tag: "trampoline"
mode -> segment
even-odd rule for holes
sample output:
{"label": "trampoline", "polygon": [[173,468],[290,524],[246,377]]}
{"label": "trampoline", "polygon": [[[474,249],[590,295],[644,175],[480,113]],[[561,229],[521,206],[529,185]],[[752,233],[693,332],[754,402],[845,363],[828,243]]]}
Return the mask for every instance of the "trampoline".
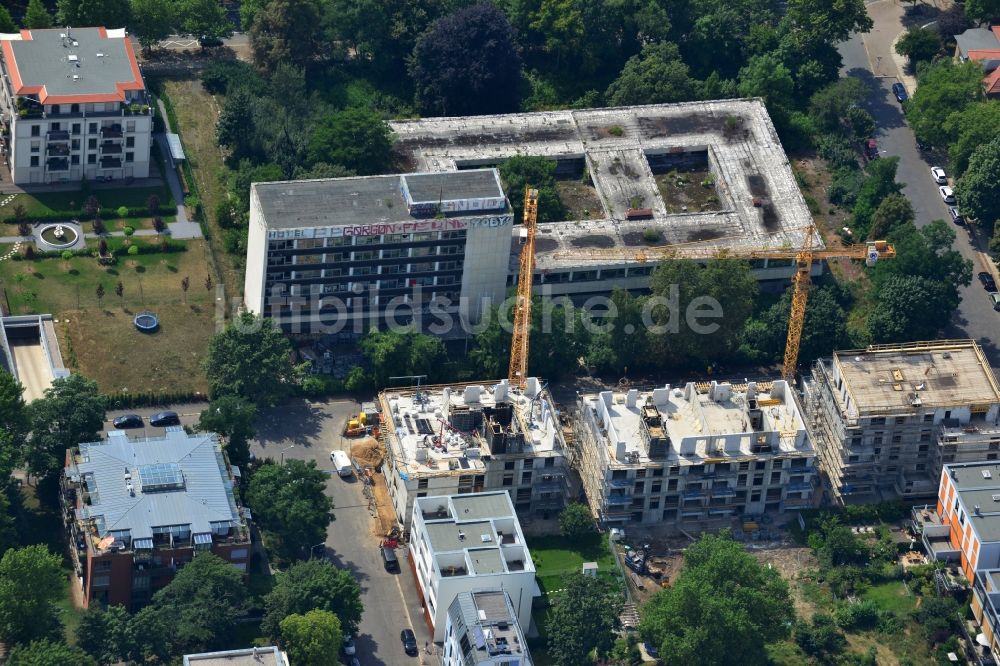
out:
{"label": "trampoline", "polygon": [[159,326],[159,318],[155,313],[146,311],[136,314],[134,318],[134,325],[139,331],[149,333],[156,331]]}

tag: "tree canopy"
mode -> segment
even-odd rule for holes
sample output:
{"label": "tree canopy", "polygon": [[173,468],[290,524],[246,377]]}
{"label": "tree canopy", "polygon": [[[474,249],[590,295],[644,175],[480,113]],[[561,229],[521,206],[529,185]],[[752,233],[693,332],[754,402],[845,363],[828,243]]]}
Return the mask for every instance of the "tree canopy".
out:
{"label": "tree canopy", "polygon": [[379,386],[389,385],[389,376],[416,375],[426,375],[429,382],[434,383],[441,378],[441,367],[447,357],[443,342],[440,337],[418,333],[412,330],[398,331],[379,331],[372,328],[361,341],[360,348],[371,366],[375,384]]}
{"label": "tree canopy", "polygon": [[205,366],[205,371],[209,381],[210,393],[213,399],[225,396],[235,396],[260,406],[273,406],[293,391],[297,375],[292,362],[292,348],[288,340],[272,321],[250,313],[244,313],[210,340]]}
{"label": "tree canopy", "polygon": [[597,534],[596,524],[589,508],[585,503],[574,502],[567,505],[560,513],[558,518],[560,533],[565,537],[575,542],[586,542],[593,539]]}
{"label": "tree canopy", "polygon": [[0,5],[0,32],[5,33],[13,33],[17,31],[17,27],[13,20],[7,7]]}
{"label": "tree canopy", "polygon": [[949,146],[949,157],[954,175],[961,178],[967,168],[972,154],[976,149],[1000,137],[1000,102],[993,100],[971,103],[960,112],[952,116],[949,126],[954,139]]}
{"label": "tree canopy", "polygon": [[982,100],[984,96],[982,81],[984,75],[982,66],[974,61],[959,63],[947,58],[918,67],[918,86],[911,99],[906,103],[907,121],[920,141],[934,146],[946,147],[955,136],[953,115],[963,111],[968,105]]}
{"label": "tree canopy", "polygon": [[664,662],[700,666],[708,666],[729,661],[734,654],[739,654],[741,664],[767,664],[766,644],[786,636],[794,614],[787,584],[776,570],[763,566],[726,533],[718,536],[706,535],[685,550],[683,568],[670,587],[657,592],[642,610],[640,629],[643,638],[658,646]]}
{"label": "tree canopy", "polygon": [[491,3],[483,2],[459,10],[435,21],[417,41],[409,67],[416,91],[416,103],[425,114],[453,116],[504,113],[518,110],[520,101],[521,61],[513,39],[513,31],[504,13]]}
{"label": "tree canopy", "polygon": [[225,448],[231,463],[237,465],[245,465],[249,460],[249,439],[255,435],[255,424],[257,413],[256,406],[236,396],[222,396],[212,402],[200,415],[198,429],[209,432],[214,432],[225,438]]}
{"label": "tree canopy", "polygon": [[9,478],[19,458],[19,453],[29,431],[29,417],[27,407],[23,397],[24,388],[12,374],[0,368],[0,479],[5,480]]}
{"label": "tree canopy", "polygon": [[689,68],[681,58],[680,51],[676,44],[669,42],[644,44],[640,53],[630,58],[615,81],[609,86],[605,95],[607,102],[613,106],[619,106],[681,102],[695,99],[698,93],[698,82],[690,77]]}
{"label": "tree canopy", "polygon": [[25,643],[39,639],[49,638],[60,632],[61,627],[58,610],[54,603],[63,596],[64,580],[60,557],[50,553],[45,545],[38,544],[7,550],[0,561],[0,639],[8,643]]}
{"label": "tree canopy", "polygon": [[555,161],[539,156],[519,155],[506,159],[498,168],[512,207],[515,223],[520,223],[523,219],[525,188],[530,187],[538,190],[538,206],[537,210],[538,222],[545,222],[565,220],[567,214],[556,187],[555,171],[556,167]]}
{"label": "tree canopy", "polygon": [[136,630],[141,634],[142,628],[132,623],[128,612],[123,606],[115,605],[104,608],[94,604],[82,613],[76,629],[77,646],[83,650],[103,666],[118,663],[132,658],[134,647],[137,643]]}
{"label": "tree canopy", "polygon": [[215,38],[223,38],[231,36],[233,32],[233,23],[228,19],[223,3],[218,0],[177,0],[175,7],[183,30],[188,34],[200,37]]}
{"label": "tree canopy", "polygon": [[108,28],[121,28],[131,25],[131,8],[129,0],[57,0],[56,5],[60,25],[78,26],[104,26]]}
{"label": "tree canopy", "polygon": [[917,62],[929,61],[940,52],[942,46],[940,34],[934,29],[911,26],[896,43],[895,49],[897,53],[908,58],[911,67],[915,66]]}
{"label": "tree canopy", "polygon": [[976,218],[990,226],[1000,218],[1000,190],[997,186],[1000,178],[1000,135],[987,143],[981,145],[974,150],[969,159],[968,167],[956,183],[955,194],[961,202],[963,212]]}
{"label": "tree canopy", "polygon": [[131,0],[131,16],[130,27],[144,49],[148,50],[170,35],[175,25],[175,18],[173,6],[170,0]]}
{"label": "tree canopy", "polygon": [[315,461],[291,459],[281,465],[273,464],[262,465],[251,477],[247,493],[247,501],[254,514],[257,523],[264,532],[265,540],[275,553],[286,561],[307,554],[311,546],[325,540],[326,530],[333,518],[333,501],[325,492],[327,476],[322,470],[317,469]]}
{"label": "tree canopy", "polygon": [[45,390],[43,398],[33,401],[29,408],[31,435],[25,448],[25,457],[30,473],[41,476],[56,474],[64,468],[66,450],[82,443],[98,440],[103,426],[106,404],[104,396],[100,394],[96,382],[74,373],[67,377],[53,380],[51,387]]}
{"label": "tree canopy", "polygon": [[589,654],[596,649],[598,655],[607,654],[614,645],[624,598],[617,584],[602,578],[573,573],[565,577],[560,591],[552,604],[548,624],[548,641],[549,655],[557,666],[576,666],[590,662]]}
{"label": "tree canopy", "polygon": [[52,17],[41,0],[29,0],[23,20],[23,26],[28,29],[43,29],[52,27]]}
{"label": "tree canopy", "polygon": [[79,647],[72,647],[63,642],[43,639],[24,645],[16,645],[11,651],[6,662],[9,666],[96,666],[97,662]]}
{"label": "tree canopy", "polygon": [[308,156],[311,161],[338,164],[361,175],[383,174],[390,164],[393,136],[389,127],[376,112],[356,107],[352,107],[331,114],[320,120],[309,141]]}
{"label": "tree canopy", "polygon": [[248,33],[255,63],[267,72],[274,72],[280,63],[284,63],[299,67],[306,67],[322,52],[324,44],[322,39],[323,23],[322,17],[323,11],[321,3],[316,0],[268,0],[254,14]]}
{"label": "tree canopy", "polygon": [[326,560],[313,559],[303,562],[293,563],[287,571],[276,575],[275,584],[264,600],[265,615],[261,627],[265,633],[275,639],[281,636],[281,620],[293,614],[304,615],[313,610],[328,611],[336,616],[345,635],[356,634],[363,610],[358,583],[350,571],[338,568]]}
{"label": "tree canopy", "polygon": [[311,666],[335,666],[339,663],[339,656],[343,640],[343,635],[339,619],[332,612],[316,609],[303,614],[292,614],[280,621],[282,643],[288,654],[290,662],[296,664],[307,664]]}

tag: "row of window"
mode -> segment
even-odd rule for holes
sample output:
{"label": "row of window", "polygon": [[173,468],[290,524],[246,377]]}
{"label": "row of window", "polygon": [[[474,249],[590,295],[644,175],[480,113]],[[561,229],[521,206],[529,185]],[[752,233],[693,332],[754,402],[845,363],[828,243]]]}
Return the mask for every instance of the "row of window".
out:
{"label": "row of window", "polygon": [[[71,139],[69,151],[79,151],[82,145],[80,139]],[[35,153],[40,152],[41,145],[41,141],[30,141],[30,152]],[[95,151],[98,147],[98,139],[92,138],[88,140],[87,148]],[[125,138],[125,148],[133,148],[135,144],[135,138],[131,136]],[[119,144],[112,144],[120,152],[121,148]]]}
{"label": "row of window", "polygon": [[[30,136],[37,137],[41,136],[42,130],[45,127],[47,132],[54,132],[67,131],[73,135],[78,135],[81,133],[82,123],[73,123],[69,125],[69,129],[64,130],[60,122],[54,122],[47,125],[43,124],[31,124]],[[90,122],[88,125],[88,134],[95,134],[102,130],[122,130],[122,126],[117,124],[110,124],[100,125],[96,122]],[[136,122],[134,121],[126,121],[124,128],[125,132],[136,132]]]}
{"label": "row of window", "polygon": [[360,246],[383,245],[411,242],[423,242],[435,240],[455,240],[467,238],[467,230],[455,230],[456,231],[410,233],[406,234],[392,234],[368,236],[341,236],[321,238],[282,240],[274,240],[269,243],[269,251],[276,251],[298,249],[334,248],[349,246]]}
{"label": "row of window", "polygon": [[[717,463],[685,466],[687,476],[692,476],[733,473],[740,471],[766,471],[770,462],[772,469],[803,469],[809,467],[809,458],[770,458],[767,459],[729,463]],[[643,468],[632,470],[612,470],[611,480],[618,481],[633,478],[639,479],[647,477],[647,470],[650,477],[664,477],[665,468],[658,467],[649,469]],[[666,468],[667,476],[674,477],[681,476],[682,466],[673,465]],[[630,471],[634,472],[633,476],[629,476]]]}
{"label": "row of window", "polygon": [[[68,156],[68,165],[80,165],[80,155],[74,154]],[[37,155],[31,155],[29,167],[40,167],[40,157]],[[87,154],[87,165],[93,165],[97,164],[98,154]],[[125,164],[134,162],[134,152],[126,152],[124,160]],[[102,164],[102,168],[116,168],[121,166],[120,159],[117,164],[107,166]],[[50,166],[64,166],[67,162],[60,162],[61,163]]]}

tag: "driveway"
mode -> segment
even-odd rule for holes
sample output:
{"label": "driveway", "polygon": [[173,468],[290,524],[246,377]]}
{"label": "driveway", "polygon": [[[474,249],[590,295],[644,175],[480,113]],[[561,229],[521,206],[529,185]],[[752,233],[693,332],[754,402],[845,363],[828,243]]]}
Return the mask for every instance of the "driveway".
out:
{"label": "driveway", "polygon": [[[870,93],[865,105],[876,121],[876,137],[883,155],[899,157],[897,180],[905,186],[903,191],[914,207],[917,226],[923,226],[937,219],[944,219],[956,232],[955,249],[973,262],[973,274],[985,270],[996,274],[996,269],[984,251],[987,239],[977,237],[974,229],[959,227],[951,224],[947,206],[943,202],[929,172],[932,165],[948,167],[946,157],[924,154],[917,149],[914,134],[905,122],[905,117],[891,90],[891,85],[900,78],[896,62],[887,56],[878,56],[902,29],[897,11],[872,11],[872,7],[889,5],[883,0],[869,5],[872,18],[876,23],[875,30],[867,36],[856,35],[838,47],[843,59],[843,74],[859,78],[869,84]],[[981,344],[994,370],[1000,369],[1000,350],[997,346],[997,329],[1000,324],[1000,315],[992,309],[985,292],[974,277],[971,286],[960,287],[961,303],[950,326],[943,332],[947,338],[973,338]]]}

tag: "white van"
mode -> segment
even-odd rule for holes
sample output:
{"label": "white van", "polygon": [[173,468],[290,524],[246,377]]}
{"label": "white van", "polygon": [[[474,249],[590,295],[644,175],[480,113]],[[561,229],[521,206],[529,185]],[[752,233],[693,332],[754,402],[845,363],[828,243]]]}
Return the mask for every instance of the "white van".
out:
{"label": "white van", "polygon": [[330,458],[334,465],[334,468],[341,477],[347,477],[353,475],[353,466],[347,453],[341,450],[335,450],[330,453]]}

